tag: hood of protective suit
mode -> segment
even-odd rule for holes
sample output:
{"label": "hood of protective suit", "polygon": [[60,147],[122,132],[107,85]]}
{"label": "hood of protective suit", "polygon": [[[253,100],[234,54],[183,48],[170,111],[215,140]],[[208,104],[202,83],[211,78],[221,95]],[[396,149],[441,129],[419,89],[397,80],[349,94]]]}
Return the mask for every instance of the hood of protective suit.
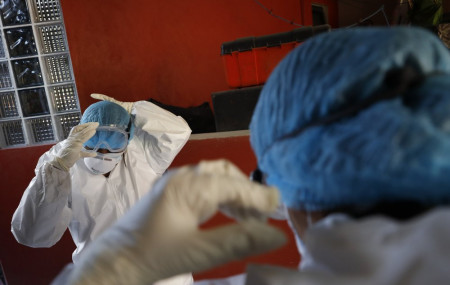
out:
{"label": "hood of protective suit", "polygon": [[[391,28],[358,28],[337,30],[311,38],[287,55],[271,74],[262,91],[251,121],[250,132],[251,143],[257,158],[259,167],[267,176],[267,183],[279,187],[283,202],[290,208],[309,210],[328,210],[351,205],[370,204],[387,201],[408,200],[433,205],[450,202],[450,111],[450,76],[450,53],[437,37],[424,29],[408,27]],[[388,71],[409,67],[423,77],[423,83],[395,98],[378,102],[353,115],[329,124],[317,125],[301,130],[306,126],[359,103],[376,93],[391,88],[384,82]]]}
{"label": "hood of protective suit", "polygon": [[307,256],[302,259],[302,271],[289,270],[284,268],[254,266],[249,269],[246,284],[252,285],[299,284],[319,284],[350,285],[371,284],[375,285],[402,284],[447,284],[450,279],[450,272],[448,268],[450,261],[450,249],[447,244],[450,239],[450,208],[441,208],[430,212],[408,222],[399,222],[380,216],[357,220],[341,215],[332,215],[319,222],[307,231],[304,243],[307,250]]}
{"label": "hood of protective suit", "polygon": [[[129,134],[129,140],[131,140],[134,134],[134,124],[131,115],[121,106],[115,103],[108,101],[100,101],[91,105],[86,109],[81,118],[80,123],[81,124],[89,122],[98,122],[100,126],[116,126],[122,130],[126,130]],[[116,142],[114,136],[107,138],[101,137],[94,135],[91,139],[86,142],[85,145],[90,146],[94,146],[98,144],[99,140],[105,140],[110,145],[115,145],[121,142]]]}

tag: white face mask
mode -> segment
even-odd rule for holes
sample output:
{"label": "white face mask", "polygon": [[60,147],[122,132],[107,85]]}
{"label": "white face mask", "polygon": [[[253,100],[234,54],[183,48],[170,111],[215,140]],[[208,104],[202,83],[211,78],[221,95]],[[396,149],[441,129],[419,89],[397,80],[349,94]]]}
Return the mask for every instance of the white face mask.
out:
{"label": "white face mask", "polygon": [[87,167],[92,173],[97,175],[100,174],[105,174],[111,172],[120,161],[121,161],[123,152],[119,152],[121,153],[112,153],[100,154],[100,153],[95,157],[88,157],[84,158],[84,162]]}

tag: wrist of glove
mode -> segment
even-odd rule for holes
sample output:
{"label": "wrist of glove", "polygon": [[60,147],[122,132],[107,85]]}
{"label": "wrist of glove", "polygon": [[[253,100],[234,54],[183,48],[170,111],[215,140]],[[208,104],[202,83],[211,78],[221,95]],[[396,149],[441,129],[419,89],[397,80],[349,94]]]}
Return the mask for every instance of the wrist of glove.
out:
{"label": "wrist of glove", "polygon": [[79,125],[73,127],[66,140],[63,141],[60,149],[57,154],[51,162],[52,165],[61,170],[68,171],[75,164],[78,159],[91,156],[95,156],[97,154],[83,151],[83,144],[87,141],[94,135],[99,124],[96,122],[92,122]]}
{"label": "wrist of glove", "polygon": [[69,172],[70,169],[73,165],[72,166],[66,165],[62,159],[60,157],[56,156],[54,158],[50,163],[51,164],[56,168],[64,171]]}
{"label": "wrist of glove", "polygon": [[[197,167],[184,167],[170,172],[157,181],[150,193],[145,196],[124,216],[114,225],[100,236],[86,251],[70,276],[70,284],[147,284],[183,273],[202,271],[235,260],[274,249],[285,243],[286,239],[281,231],[267,224],[262,218],[274,211],[278,204],[279,195],[276,189],[253,183],[227,160],[200,163]],[[200,229],[198,225],[215,214],[221,204],[238,209],[242,216],[240,222],[208,229]]]}
{"label": "wrist of glove", "polygon": [[91,94],[91,97],[98,100],[109,101],[117,104],[121,106],[130,114],[132,113],[133,105],[134,107],[134,102],[123,102],[115,99],[106,95],[96,93],[92,93],[94,94]]}

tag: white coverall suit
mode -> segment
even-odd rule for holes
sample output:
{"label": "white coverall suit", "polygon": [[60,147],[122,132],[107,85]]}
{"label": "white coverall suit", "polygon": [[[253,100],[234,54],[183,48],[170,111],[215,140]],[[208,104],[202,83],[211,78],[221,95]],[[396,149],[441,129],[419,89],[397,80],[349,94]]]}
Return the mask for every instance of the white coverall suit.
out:
{"label": "white coverall suit", "polygon": [[[169,112],[147,101],[140,101],[135,103],[132,113],[135,117],[135,132],[127,147],[124,157],[111,172],[108,178],[103,175],[93,175],[85,165],[83,159],[79,159],[68,172],[55,168],[50,162],[61,147],[61,143],[56,144],[47,152],[41,156],[35,170],[35,176],[25,191],[18,207],[13,215],[12,224],[12,232],[19,243],[32,247],[50,247],[58,242],[68,227],[72,237],[77,247],[73,255],[75,265],[82,251],[100,234],[115,222],[143,196],[150,190],[154,181],[164,173],[189,138],[191,131],[184,119]],[[182,282],[176,284],[186,284]]]}
{"label": "white coverall suit", "polygon": [[247,269],[247,273],[227,278],[197,281],[195,285],[268,285],[291,284],[323,285],[327,284],[340,285],[353,285],[366,284],[370,285],[389,284],[417,285],[422,284],[449,284],[450,274],[448,267],[450,260],[450,251],[448,245],[448,241],[450,237],[450,209],[446,207],[436,208],[409,220],[401,222],[381,215],[376,215],[360,219],[354,219],[346,215],[338,213],[332,214],[319,221],[307,230],[303,242],[296,238],[302,259],[299,267],[299,271],[281,267],[266,265],[250,265]]}

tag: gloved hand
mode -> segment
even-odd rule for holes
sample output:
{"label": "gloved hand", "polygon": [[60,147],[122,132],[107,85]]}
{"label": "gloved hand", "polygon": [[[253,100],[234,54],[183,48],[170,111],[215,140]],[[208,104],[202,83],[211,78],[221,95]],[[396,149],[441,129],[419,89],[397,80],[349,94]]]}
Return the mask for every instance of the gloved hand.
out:
{"label": "gloved hand", "polygon": [[134,102],[125,102],[119,101],[113,98],[106,95],[94,93],[90,95],[93,98],[99,100],[109,101],[117,104],[121,106],[122,106],[130,115],[133,107]]}
{"label": "gloved hand", "polygon": [[99,124],[98,122],[90,122],[73,127],[59,152],[57,154],[54,159],[51,163],[56,167],[62,170],[68,171],[75,163],[79,159],[85,157],[92,157],[97,155],[94,153],[86,152],[82,150],[83,143],[87,141],[94,135]]}
{"label": "gloved hand", "polygon": [[[145,196],[113,226],[106,231],[88,247],[70,275],[68,284],[109,284],[146,285],[165,278],[188,272],[199,272],[235,260],[277,248],[287,241],[282,232],[259,219],[249,218],[251,212],[264,216],[277,208],[279,196],[278,191],[274,188],[261,185],[252,182],[228,161],[221,160],[211,162],[202,162],[197,167],[189,166],[170,171],[157,181],[150,193]],[[246,210],[246,218],[240,222],[208,229],[200,229],[199,224],[212,216],[217,210],[219,205],[225,205]]]}

